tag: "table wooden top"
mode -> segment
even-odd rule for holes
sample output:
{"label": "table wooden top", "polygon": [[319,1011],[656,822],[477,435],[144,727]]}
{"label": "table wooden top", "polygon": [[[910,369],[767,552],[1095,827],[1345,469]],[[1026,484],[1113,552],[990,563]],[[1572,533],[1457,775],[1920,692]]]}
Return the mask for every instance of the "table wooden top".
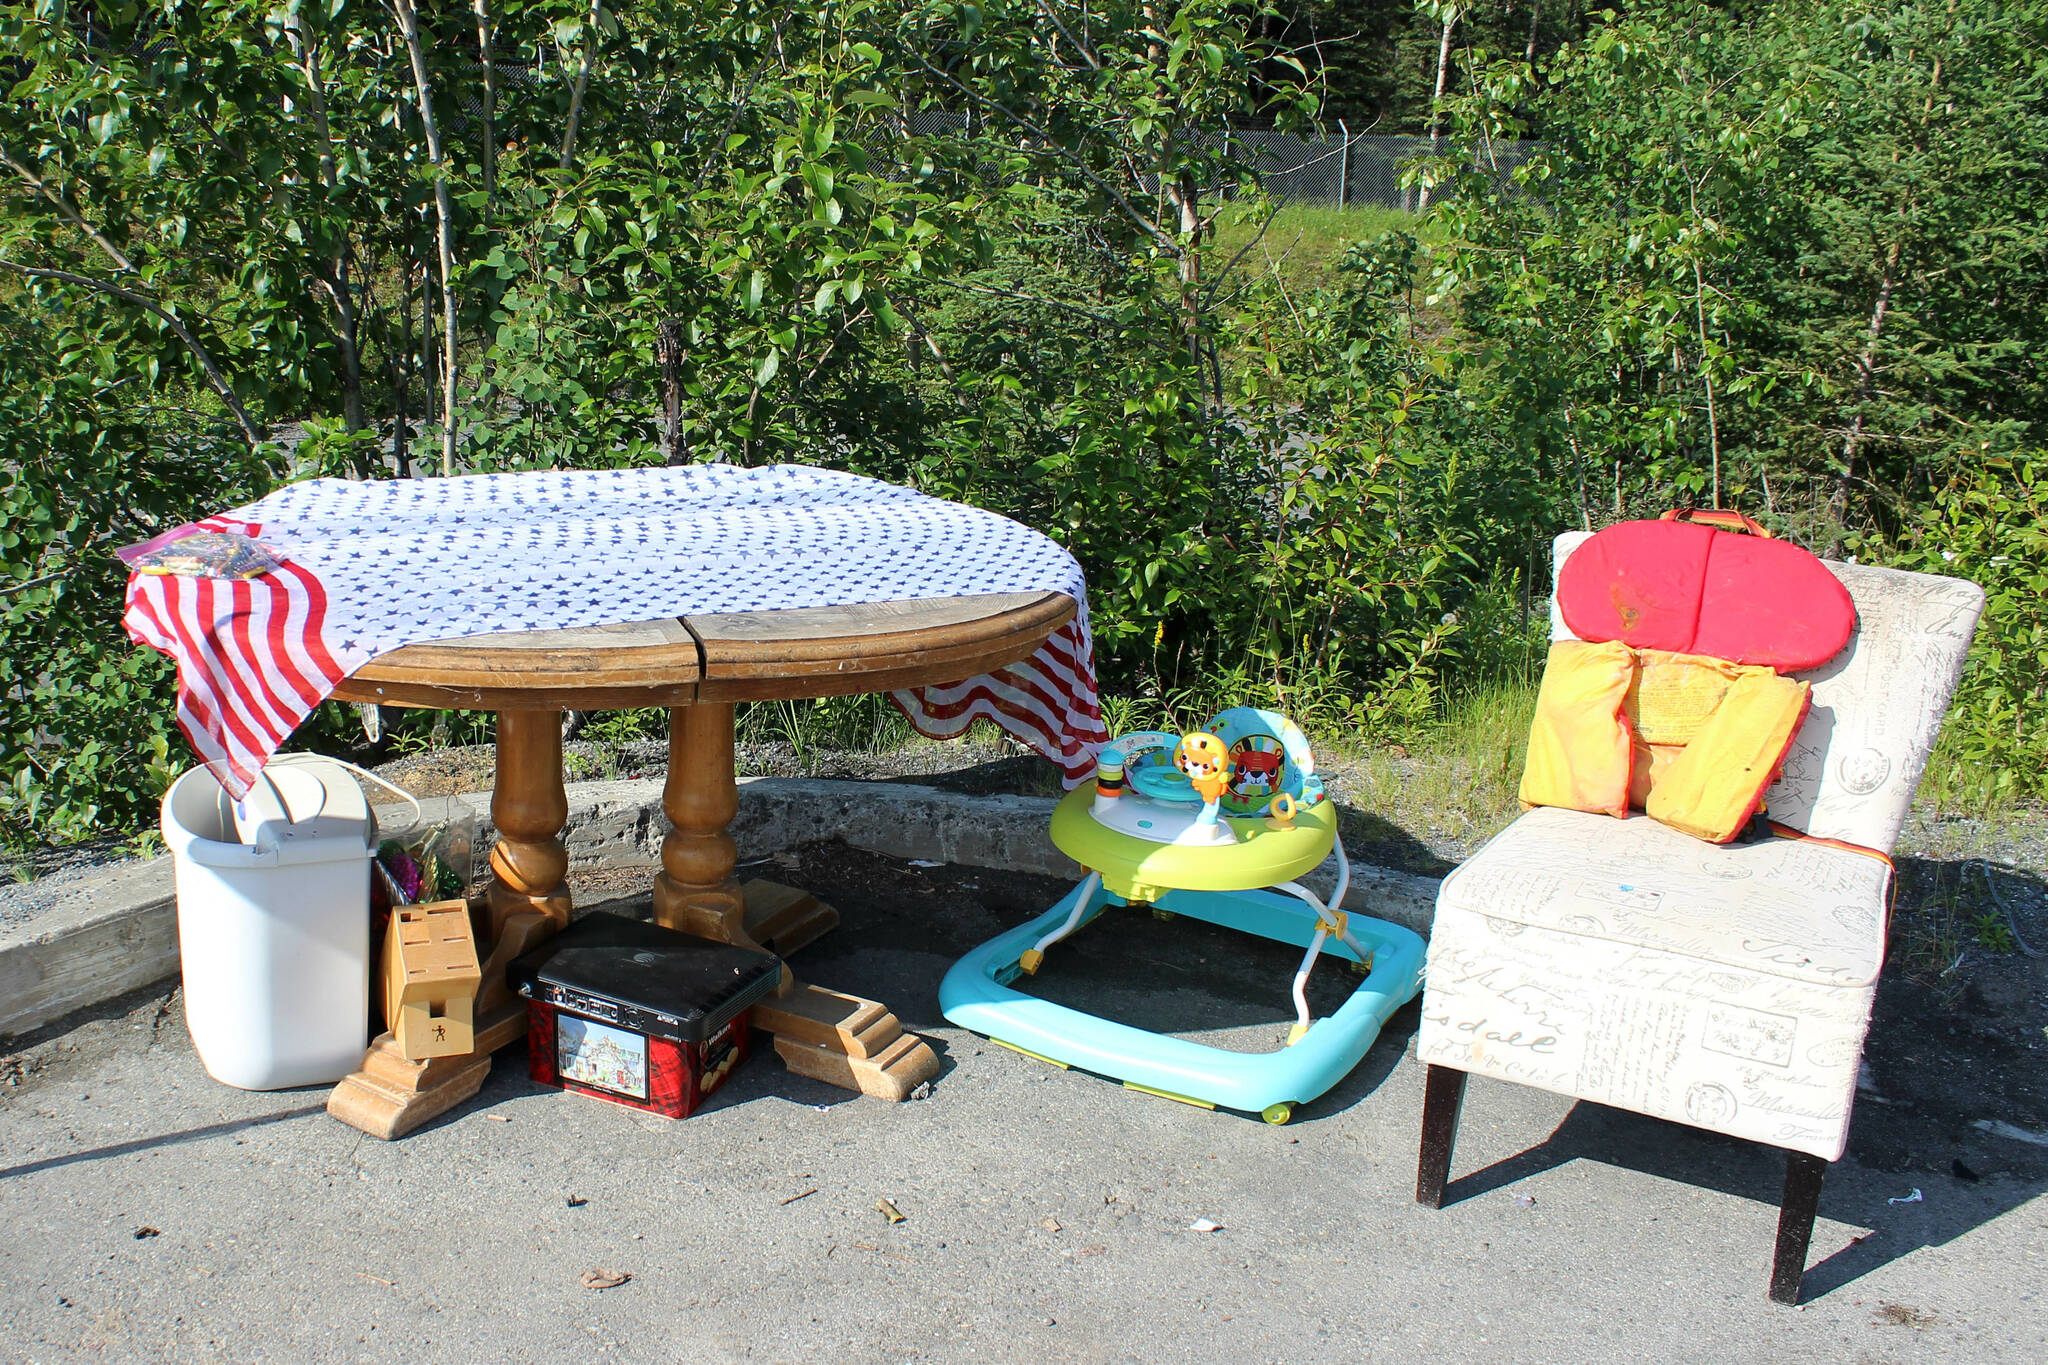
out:
{"label": "table wooden top", "polygon": [[1059,593],[1015,593],[684,617],[566,630],[488,635],[418,643],[382,655],[344,681],[333,695],[343,701],[469,709],[599,709],[851,694],[962,680],[1028,657],[1076,612],[1074,599]]}

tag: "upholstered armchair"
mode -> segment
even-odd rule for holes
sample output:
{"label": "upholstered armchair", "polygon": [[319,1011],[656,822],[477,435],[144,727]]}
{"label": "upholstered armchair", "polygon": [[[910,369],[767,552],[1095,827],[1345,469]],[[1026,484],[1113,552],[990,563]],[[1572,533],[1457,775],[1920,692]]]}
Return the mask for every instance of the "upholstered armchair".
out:
{"label": "upholstered armchair", "polygon": [[[1766,799],[1770,820],[1805,835],[1715,846],[1633,813],[1626,819],[1549,807],[1528,811],[1443,881],[1430,943],[1417,1052],[1427,1071],[1417,1201],[1441,1208],[1468,1073],[1506,1080],[1784,1148],[1789,1153],[1769,1297],[1796,1303],[1826,1165],[1843,1154],[1863,1043],[1886,950],[1892,850],[1956,684],[1985,597],[1965,580],[1829,562],[1853,599],[1858,623],[1847,647],[1823,667],[1794,675],[1813,683],[1812,706]],[[1558,568],[1587,536],[1572,532],[1554,544]],[[1554,609],[1553,638],[1573,638]]]}

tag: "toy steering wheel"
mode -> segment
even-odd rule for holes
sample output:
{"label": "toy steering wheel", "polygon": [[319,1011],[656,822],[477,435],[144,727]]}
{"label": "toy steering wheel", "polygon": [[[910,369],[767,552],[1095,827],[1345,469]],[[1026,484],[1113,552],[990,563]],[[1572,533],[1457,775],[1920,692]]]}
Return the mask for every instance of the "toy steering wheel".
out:
{"label": "toy steering wheel", "polygon": [[1150,731],[1119,737],[1114,746],[1123,753],[1125,779],[1130,788],[1152,800],[1175,803],[1200,804],[1202,800],[1183,771],[1174,763],[1174,754],[1181,740],[1181,735]]}

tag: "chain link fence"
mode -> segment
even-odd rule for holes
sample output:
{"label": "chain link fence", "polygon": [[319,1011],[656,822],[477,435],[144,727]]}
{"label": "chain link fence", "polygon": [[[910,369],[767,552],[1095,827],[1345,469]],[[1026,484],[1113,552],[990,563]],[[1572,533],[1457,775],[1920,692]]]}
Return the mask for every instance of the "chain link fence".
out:
{"label": "chain link fence", "polygon": [[[1427,136],[1353,134],[1340,121],[1334,129],[1311,135],[1242,127],[1201,135],[1203,141],[1256,172],[1269,193],[1278,201],[1321,206],[1415,208],[1416,190],[1399,184],[1404,163],[1431,153],[1432,142]],[[978,129],[980,122],[970,114],[925,108],[908,114],[898,126],[912,136],[939,136]],[[1538,144],[1531,142],[1496,142],[1483,164],[1504,179],[1528,158]],[[871,151],[886,157],[887,133],[872,139]]]}
{"label": "chain link fence", "polygon": [[[1256,172],[1268,192],[1279,202],[1322,206],[1414,209],[1417,191],[1399,184],[1403,164],[1431,153],[1431,139],[1425,136],[1352,133],[1341,120],[1321,133],[1303,134],[1239,127],[1200,135],[1201,140]],[[888,117],[862,138],[871,155],[885,164],[895,164],[903,137],[943,137],[960,134],[991,134],[1029,148],[1037,139],[1018,135],[1005,121],[968,110],[922,108]],[[1480,162],[1503,180],[1533,153],[1536,142],[1496,142]],[[482,66],[470,66],[476,80],[459,88],[453,120],[459,129],[482,119]],[[494,69],[500,83],[532,87],[541,79],[537,65],[501,59]],[[668,130],[669,135],[687,142],[688,130]]]}
{"label": "chain link fence", "polygon": [[[1340,122],[1336,131],[1313,135],[1254,130],[1233,130],[1215,136],[1258,173],[1267,191],[1278,201],[1329,206],[1372,206],[1413,209],[1417,190],[1400,186],[1400,174],[1404,163],[1431,152],[1431,141],[1428,137],[1350,134]],[[1496,142],[1484,165],[1504,179],[1535,150],[1534,142]]]}

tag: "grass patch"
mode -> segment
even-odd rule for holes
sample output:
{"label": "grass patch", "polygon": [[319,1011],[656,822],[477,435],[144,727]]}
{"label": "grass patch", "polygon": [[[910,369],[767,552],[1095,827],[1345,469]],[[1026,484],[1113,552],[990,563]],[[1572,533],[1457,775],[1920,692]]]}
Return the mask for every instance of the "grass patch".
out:
{"label": "grass patch", "polygon": [[1311,205],[1288,205],[1279,209],[1267,223],[1263,214],[1247,209],[1226,211],[1219,220],[1204,263],[1209,272],[1219,271],[1236,259],[1238,270],[1277,280],[1294,296],[1337,283],[1337,268],[1351,244],[1400,228],[1414,230],[1420,219],[1399,209],[1371,206],[1343,208]]}
{"label": "grass patch", "polygon": [[879,753],[926,743],[888,697],[880,693],[826,698],[766,701],[742,704],[735,717],[736,739],[742,743],[788,743],[800,763],[808,765],[817,751]]}
{"label": "grass patch", "polygon": [[1508,824],[1519,813],[1518,792],[1536,696],[1535,685],[1506,682],[1474,690],[1448,704],[1437,723],[1418,727],[1393,741],[1355,749],[1335,744],[1331,766],[1340,778],[1339,799],[1348,806],[1383,815],[1434,847],[1467,852]]}
{"label": "grass patch", "polygon": [[1922,776],[1915,801],[1931,808],[1935,819],[1950,814],[1994,821],[2027,806],[2015,793],[2015,784],[2008,780],[2001,781],[2001,770],[1968,753],[1972,742],[1957,729],[1945,728],[1939,737]]}
{"label": "grass patch", "polygon": [[[885,694],[864,694],[834,697],[743,702],[735,708],[735,741],[741,745],[787,744],[803,763],[816,752],[880,753],[925,743]],[[592,714],[580,737],[608,748],[641,741],[667,739],[671,722],[666,708],[643,708]]]}

